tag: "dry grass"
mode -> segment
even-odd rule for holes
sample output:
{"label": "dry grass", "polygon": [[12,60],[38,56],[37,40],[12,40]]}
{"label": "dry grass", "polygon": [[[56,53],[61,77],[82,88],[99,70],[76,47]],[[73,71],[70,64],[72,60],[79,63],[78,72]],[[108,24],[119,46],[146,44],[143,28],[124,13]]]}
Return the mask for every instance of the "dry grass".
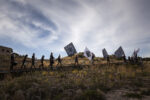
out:
{"label": "dry grass", "polygon": [[[144,97],[141,95],[148,94],[147,92],[149,88],[150,84],[150,68],[148,64],[146,64],[148,63],[144,64],[144,69],[143,73],[140,67],[141,66],[133,65],[114,65],[110,66],[106,65],[101,66],[97,65],[93,66],[85,66],[82,70],[74,69],[66,71],[50,71],[48,72],[46,71],[29,73],[12,79],[10,78],[1,81],[0,86],[0,99],[3,100],[17,98],[22,98],[17,94],[19,93],[23,96],[21,97],[27,99],[25,100],[29,100],[32,98],[39,98],[43,100],[58,100],[63,99],[67,100],[72,99],[89,100],[93,99],[94,100],[105,100],[106,98],[105,96],[109,91],[122,88],[127,88],[131,91],[134,91],[134,89],[138,89],[141,93],[140,97]],[[132,94],[130,97],[130,93],[129,93],[125,95],[132,98]],[[147,90],[142,90],[143,88]],[[91,98],[94,96],[96,98]]]}
{"label": "dry grass", "polygon": [[[111,91],[117,90],[120,89],[127,89],[128,92],[127,92],[121,96],[123,97],[132,98],[143,99],[146,97],[144,96],[149,96],[150,84],[150,62],[144,62],[143,66],[137,65],[126,64],[116,65],[115,64],[111,65],[107,65],[105,61],[101,58],[96,58],[95,65],[91,65],[88,59],[84,58],[79,58],[79,63],[82,65],[86,65],[82,68],[84,69],[71,68],[71,70],[67,70],[47,71],[38,71],[21,75],[21,76],[13,78],[8,75],[8,77],[4,80],[0,82],[0,100],[103,100],[107,99],[107,95]],[[72,67],[74,63],[74,61],[73,57],[67,57],[63,59],[63,65]],[[45,60],[45,67],[48,67],[49,63],[48,59],[46,62]],[[143,69],[145,70],[141,70],[141,67],[145,68]],[[121,62],[120,59],[118,62]],[[117,62],[117,60],[113,61]],[[55,62],[55,66],[56,68],[56,64]]]}

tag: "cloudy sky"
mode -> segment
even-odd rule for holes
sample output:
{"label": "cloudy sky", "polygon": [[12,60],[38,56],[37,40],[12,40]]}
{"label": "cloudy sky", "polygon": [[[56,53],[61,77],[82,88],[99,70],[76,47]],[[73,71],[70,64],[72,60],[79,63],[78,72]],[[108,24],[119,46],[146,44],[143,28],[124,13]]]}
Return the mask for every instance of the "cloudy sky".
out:
{"label": "cloudy sky", "polygon": [[101,50],[105,47],[109,54],[113,54],[116,49],[120,46],[122,46],[127,56],[132,54],[133,50],[137,48],[141,48],[140,55],[143,56],[150,56],[150,5],[150,0],[0,0],[0,45],[7,46],[13,48],[15,53],[24,54],[28,53],[30,57],[34,51],[39,59],[43,53],[48,59],[50,52],[54,52],[54,54],[57,58],[58,53],[65,57],[67,55],[64,50],[64,46],[71,42],[73,42],[78,52],[82,52],[86,46],[93,52],[98,56],[102,56]]}

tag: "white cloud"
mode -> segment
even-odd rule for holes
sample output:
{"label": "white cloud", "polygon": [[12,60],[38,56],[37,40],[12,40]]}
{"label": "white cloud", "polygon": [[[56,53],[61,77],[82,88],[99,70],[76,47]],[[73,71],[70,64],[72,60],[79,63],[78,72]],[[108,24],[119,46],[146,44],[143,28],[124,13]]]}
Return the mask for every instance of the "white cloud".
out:
{"label": "white cloud", "polygon": [[[5,2],[4,6],[0,7],[0,10],[7,9],[7,10],[0,13],[0,23],[1,21],[0,30],[0,34],[1,36],[5,35],[11,37],[14,41],[19,42],[23,45],[33,48],[43,48],[47,50],[54,51],[58,53],[60,52],[64,52],[63,47],[70,42],[74,43],[78,51],[84,51],[85,46],[89,47],[92,51],[96,53],[97,56],[102,56],[101,50],[105,47],[111,55],[121,44],[123,46],[127,55],[130,55],[134,48],[143,48],[149,50],[148,46],[150,45],[146,37],[150,37],[148,26],[150,23],[146,17],[150,15],[147,9],[143,15],[139,15],[144,7],[144,6],[139,4],[140,0],[132,0],[134,1],[126,0],[122,1],[118,0],[93,0],[92,2],[89,0],[44,0],[46,1],[40,0],[26,0],[17,1],[19,0],[14,0],[23,6],[22,10],[18,10],[18,8],[14,8],[11,6],[11,2]],[[47,34],[41,31],[47,31],[51,33],[46,36],[41,38],[37,36],[43,34]],[[29,11],[30,9],[33,11],[37,11],[38,18],[34,18],[34,12]],[[47,23],[47,20],[51,21],[52,27]],[[148,54],[145,50],[142,55],[146,55]],[[30,23],[31,24],[38,28],[30,27]],[[20,20],[13,20],[16,18],[20,18]],[[54,29],[56,25],[58,29]],[[47,18],[43,21],[42,18]],[[12,11],[11,13],[6,11]],[[32,8],[25,8],[30,7]]]}

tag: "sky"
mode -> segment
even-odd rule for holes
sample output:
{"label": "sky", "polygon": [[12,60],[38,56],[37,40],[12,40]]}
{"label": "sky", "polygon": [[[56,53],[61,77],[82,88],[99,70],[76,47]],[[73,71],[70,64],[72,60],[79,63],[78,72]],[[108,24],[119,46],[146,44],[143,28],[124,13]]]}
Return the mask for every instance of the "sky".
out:
{"label": "sky", "polygon": [[13,51],[23,55],[28,54],[30,58],[33,52],[34,52],[39,59],[43,54],[47,58],[49,58],[50,52],[53,52],[56,58],[60,53],[63,56],[67,56],[64,47],[72,41],[78,53],[79,52],[83,52],[86,46],[90,51],[94,52],[96,56],[102,56],[102,49],[106,47],[108,54],[114,54],[115,50],[122,46],[126,55],[127,56],[131,56],[134,50],[135,49],[140,48],[139,55],[143,57],[150,56],[150,31],[149,33],[150,25],[150,0],[0,0],[0,45],[9,47],[13,48]]}

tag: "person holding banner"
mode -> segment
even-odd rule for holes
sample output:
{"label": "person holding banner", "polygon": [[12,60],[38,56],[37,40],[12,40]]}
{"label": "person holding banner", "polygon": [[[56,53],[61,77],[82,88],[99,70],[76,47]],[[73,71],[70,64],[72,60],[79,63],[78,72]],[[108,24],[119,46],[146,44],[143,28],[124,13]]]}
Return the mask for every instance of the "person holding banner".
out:
{"label": "person holding banner", "polygon": [[94,63],[95,54],[92,52],[86,47],[85,46],[84,55],[84,56],[90,60],[91,64],[95,64]]}
{"label": "person holding banner", "polygon": [[123,58],[125,64],[126,62],[126,56],[124,54]]}
{"label": "person holding banner", "polygon": [[95,55],[93,52],[92,55],[91,63],[94,65],[94,61]]}
{"label": "person holding banner", "polygon": [[132,55],[132,57],[134,61],[134,63],[138,63],[138,52],[140,51],[139,47],[136,51],[135,49]]}
{"label": "person holding banner", "polygon": [[75,66],[78,66],[79,65],[78,60],[78,56],[76,54],[75,61]]}
{"label": "person holding banner", "polygon": [[110,59],[108,55],[107,58],[107,63],[110,64]]}

